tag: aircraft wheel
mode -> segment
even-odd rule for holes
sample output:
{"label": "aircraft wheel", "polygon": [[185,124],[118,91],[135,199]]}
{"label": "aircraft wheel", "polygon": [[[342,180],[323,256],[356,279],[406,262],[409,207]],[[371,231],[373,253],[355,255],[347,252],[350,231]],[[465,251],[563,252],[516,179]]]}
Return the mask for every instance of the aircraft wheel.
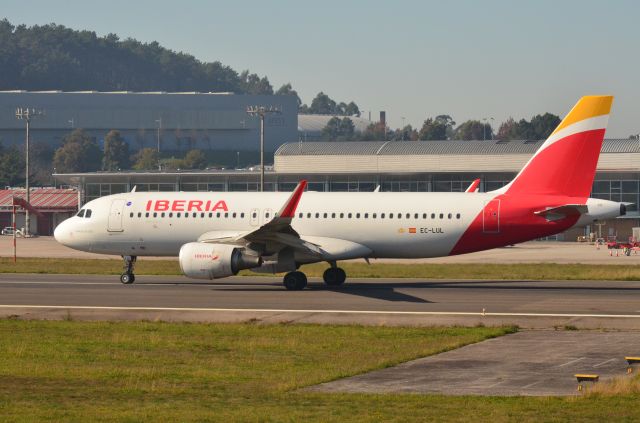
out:
{"label": "aircraft wheel", "polygon": [[323,274],[323,279],[327,286],[337,286],[341,285],[345,282],[346,278],[346,272],[341,268],[335,267],[327,268]]}
{"label": "aircraft wheel", "polygon": [[121,273],[120,279],[121,283],[126,284],[131,284],[135,281],[135,277],[134,274],[130,273],[123,273],[122,275]]}
{"label": "aircraft wheel", "polygon": [[284,285],[287,290],[303,290],[307,285],[307,278],[305,274],[299,271],[294,271],[286,274],[283,280]]}

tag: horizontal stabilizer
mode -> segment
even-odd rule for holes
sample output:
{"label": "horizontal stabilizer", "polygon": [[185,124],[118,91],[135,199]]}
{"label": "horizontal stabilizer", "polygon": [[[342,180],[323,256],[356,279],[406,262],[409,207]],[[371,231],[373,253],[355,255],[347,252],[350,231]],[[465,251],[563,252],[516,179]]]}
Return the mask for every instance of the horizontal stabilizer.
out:
{"label": "horizontal stabilizer", "polygon": [[584,204],[568,204],[560,206],[548,208],[544,210],[534,212],[534,214],[538,215],[545,218],[549,221],[559,220],[569,216],[573,216],[585,214],[588,212],[588,206]]}

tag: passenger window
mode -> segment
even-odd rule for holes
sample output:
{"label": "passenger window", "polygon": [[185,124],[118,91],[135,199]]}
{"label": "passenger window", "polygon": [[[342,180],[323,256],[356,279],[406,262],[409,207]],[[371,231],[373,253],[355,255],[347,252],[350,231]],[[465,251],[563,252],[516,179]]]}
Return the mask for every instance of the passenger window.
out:
{"label": "passenger window", "polygon": [[390,213],[389,215],[389,219],[393,219],[393,213]]}
{"label": "passenger window", "polygon": [[377,216],[376,213],[373,213],[372,216],[373,219],[376,219]]}
{"label": "passenger window", "polygon": [[307,213],[307,218],[311,218],[311,213]]}
{"label": "passenger window", "polygon": [[410,213],[406,213],[406,219],[410,219]]}
{"label": "passenger window", "polygon": [[158,217],[157,216],[157,212],[154,212],[153,215],[154,218]]}
{"label": "passenger window", "polygon": [[[299,213],[299,217],[298,215],[299,218],[303,218],[303,213]],[[253,216],[255,219],[255,212]]]}
{"label": "passenger window", "polygon": [[419,218],[419,214],[417,213],[415,213],[414,216],[415,219],[418,219]]}
{"label": "passenger window", "polygon": [[352,213],[348,213],[348,218],[351,219],[352,217]]}
{"label": "passenger window", "polygon": [[315,216],[317,218],[319,218],[320,214],[318,213],[316,213]]}
{"label": "passenger window", "polygon": [[[226,212],[224,214],[224,218],[228,218],[229,214],[230,213]],[[269,217],[267,213],[267,219]]]}
{"label": "passenger window", "polygon": [[177,218],[180,218],[181,217],[181,213],[179,211],[176,215]]}
{"label": "passenger window", "polygon": [[336,213],[332,213],[331,217],[334,218],[336,217]]}
{"label": "passenger window", "polygon": [[84,217],[85,211],[85,209],[81,209],[77,214],[76,216],[80,217]]}
{"label": "passenger window", "polygon": [[185,211],[184,218],[188,218],[189,217],[189,213],[186,213]]}
{"label": "passenger window", "polygon": [[422,218],[425,219],[427,219],[427,213],[423,213],[423,214]]}
{"label": "passenger window", "polygon": [[193,212],[192,215],[193,218],[197,217],[197,213]]}
{"label": "passenger window", "polygon": [[205,217],[205,213],[201,213],[201,218],[204,218]]}
{"label": "passenger window", "polygon": [[161,218],[164,218],[165,217],[165,213],[163,211],[161,214]]}
{"label": "passenger window", "polygon": [[245,215],[243,211],[240,215],[240,218],[244,218]]}
{"label": "passenger window", "polygon": [[[270,213],[267,212],[265,215],[265,219],[266,217],[267,219],[270,217]],[[225,212],[225,218],[227,214]]]}
{"label": "passenger window", "polygon": [[383,219],[385,218],[385,213],[381,213],[380,218]]}
{"label": "passenger window", "polygon": [[255,218],[253,219],[257,218],[257,213],[254,212],[252,215],[252,218]]}
{"label": "passenger window", "polygon": [[323,215],[324,218],[327,218],[328,216],[327,212],[326,214],[325,212]]}
{"label": "passenger window", "polygon": [[134,214],[132,211],[130,214],[130,218],[131,218],[135,215]]}
{"label": "passenger window", "polygon": [[171,211],[168,215],[169,218],[172,218],[173,217],[173,213]]}
{"label": "passenger window", "polygon": [[236,212],[233,212],[232,217],[235,218],[236,218],[236,214],[237,216]]}
{"label": "passenger window", "polygon": [[461,216],[460,213],[457,213],[456,215],[456,219],[460,219]]}
{"label": "passenger window", "polygon": [[91,209],[87,209],[85,213],[85,218],[90,218],[92,213],[92,210]]}
{"label": "passenger window", "polygon": [[140,218],[141,218],[142,214],[141,212],[138,212],[137,217]]}
{"label": "passenger window", "polygon": [[357,217],[359,220],[360,216],[360,213],[357,213],[356,215],[356,219]]}
{"label": "passenger window", "polygon": [[217,212],[216,217],[219,218],[221,217],[221,213],[219,212]]}
{"label": "passenger window", "polygon": [[146,212],[145,215],[146,218],[150,217],[149,216],[149,212]]}
{"label": "passenger window", "polygon": [[432,213],[431,215],[431,219],[435,219],[436,216],[435,213]]}
{"label": "passenger window", "polygon": [[369,218],[368,217],[368,213],[365,213],[364,216],[365,219]]}
{"label": "passenger window", "polygon": [[451,219],[452,218],[452,214],[450,212],[448,215],[448,219]]}
{"label": "passenger window", "polygon": [[209,212],[208,217],[211,218],[213,217],[213,213],[211,212]]}
{"label": "passenger window", "polygon": [[443,213],[440,213],[439,216],[440,219],[443,219],[444,217]]}

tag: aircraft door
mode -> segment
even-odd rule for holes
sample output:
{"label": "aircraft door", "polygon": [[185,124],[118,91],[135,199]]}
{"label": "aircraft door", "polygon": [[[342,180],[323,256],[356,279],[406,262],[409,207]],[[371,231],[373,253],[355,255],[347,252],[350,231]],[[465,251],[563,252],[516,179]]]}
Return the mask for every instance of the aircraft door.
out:
{"label": "aircraft door", "polygon": [[123,209],[125,204],[125,200],[118,199],[112,201],[108,218],[108,226],[107,230],[110,232],[123,232],[123,226],[122,222],[123,218]]}
{"label": "aircraft door", "polygon": [[252,210],[251,208],[250,222],[251,226],[258,226],[259,224],[259,209],[255,208],[253,208]]}
{"label": "aircraft door", "polygon": [[500,232],[500,199],[495,199],[485,203],[485,206],[483,210],[483,232],[496,234]]}

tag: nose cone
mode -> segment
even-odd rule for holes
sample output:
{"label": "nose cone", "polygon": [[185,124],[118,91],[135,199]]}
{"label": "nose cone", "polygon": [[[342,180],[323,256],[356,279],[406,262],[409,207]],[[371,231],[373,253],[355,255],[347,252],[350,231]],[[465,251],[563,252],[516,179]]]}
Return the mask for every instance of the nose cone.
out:
{"label": "nose cone", "polygon": [[68,231],[65,229],[69,226],[67,221],[63,221],[55,228],[54,233],[54,239],[59,243],[65,245],[67,244]]}

